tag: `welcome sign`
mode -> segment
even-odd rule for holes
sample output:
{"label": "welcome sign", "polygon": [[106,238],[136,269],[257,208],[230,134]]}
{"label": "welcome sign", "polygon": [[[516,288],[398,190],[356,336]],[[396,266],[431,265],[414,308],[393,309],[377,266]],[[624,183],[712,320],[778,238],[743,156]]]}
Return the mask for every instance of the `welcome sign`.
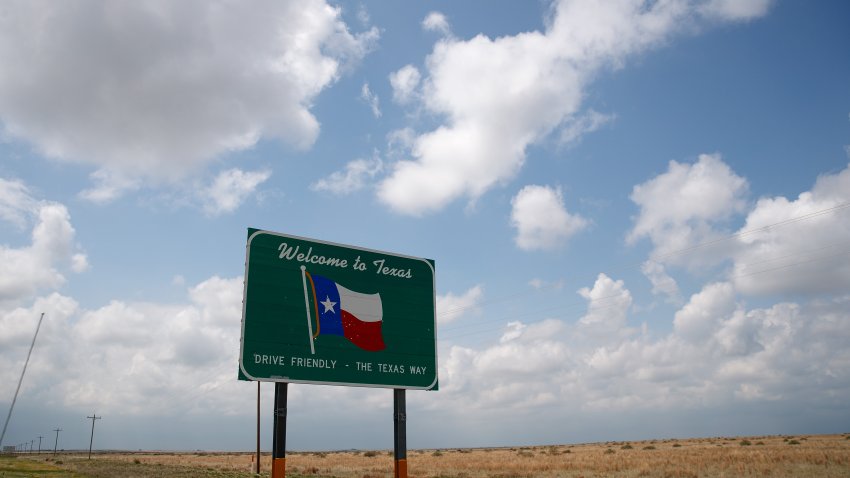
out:
{"label": "welcome sign", "polygon": [[309,239],[264,230],[248,229],[240,359],[240,374],[250,380],[416,389],[437,389],[437,370],[434,261],[430,260]]}

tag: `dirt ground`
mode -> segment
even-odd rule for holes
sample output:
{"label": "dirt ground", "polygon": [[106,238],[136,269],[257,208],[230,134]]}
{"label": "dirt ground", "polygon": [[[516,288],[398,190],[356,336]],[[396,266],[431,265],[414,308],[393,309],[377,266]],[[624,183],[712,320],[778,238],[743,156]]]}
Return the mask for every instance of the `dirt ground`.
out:
{"label": "dirt ground", "polygon": [[[409,477],[414,478],[451,478],[624,477],[673,478],[692,477],[850,477],[850,434],[837,435],[779,436],[677,439],[548,446],[466,449],[412,450],[408,452]],[[85,455],[60,455],[56,457],[20,456],[20,460],[28,459],[61,468],[80,478],[123,477],[207,477],[236,478],[256,476],[251,473],[254,456],[248,453],[205,453],[139,452],[135,453],[97,453],[88,461]],[[392,451],[299,452],[287,454],[287,477],[377,478],[393,476]],[[262,476],[268,476],[272,457],[264,453],[261,464]],[[51,472],[47,475],[31,474],[6,474],[0,467],[0,478],[24,476],[61,476]]]}

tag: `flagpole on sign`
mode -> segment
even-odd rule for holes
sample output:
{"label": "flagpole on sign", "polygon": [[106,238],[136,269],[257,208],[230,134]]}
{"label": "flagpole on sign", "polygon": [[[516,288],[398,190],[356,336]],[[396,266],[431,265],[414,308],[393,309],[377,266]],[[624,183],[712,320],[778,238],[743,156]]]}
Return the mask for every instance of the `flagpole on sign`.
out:
{"label": "flagpole on sign", "polygon": [[302,275],[302,279],[304,291],[305,305],[306,313],[307,317],[308,329],[310,344],[311,354],[315,354],[313,334],[312,327],[312,323],[310,311],[309,302],[308,292],[306,278],[306,267],[302,265],[300,267]]}

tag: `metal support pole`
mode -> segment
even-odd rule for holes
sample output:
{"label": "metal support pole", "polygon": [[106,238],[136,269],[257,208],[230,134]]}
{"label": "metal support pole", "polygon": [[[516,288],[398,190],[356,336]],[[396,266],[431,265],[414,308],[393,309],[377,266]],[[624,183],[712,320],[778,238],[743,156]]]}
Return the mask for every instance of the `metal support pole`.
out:
{"label": "metal support pole", "polygon": [[261,459],[261,429],[260,425],[261,409],[260,407],[261,403],[261,382],[257,380],[257,422],[256,433],[257,431],[256,444],[257,448],[256,453],[256,462],[255,473],[260,475],[261,471],[260,461]]}
{"label": "metal support pole", "polygon": [[17,387],[5,421],[4,426],[0,435],[0,446],[2,446],[2,442],[5,435],[8,424],[24,377],[26,370],[42,321],[45,314],[43,312],[39,319],[35,333],[30,347],[28,353]]}
{"label": "metal support pole", "polygon": [[41,452],[42,436],[38,436],[39,440],[38,453],[40,454]]}
{"label": "metal support pole", "polygon": [[287,399],[288,383],[275,383],[274,416],[273,447],[273,452],[272,471],[271,478],[285,478],[285,451],[286,429]]}
{"label": "metal support pole", "polygon": [[54,431],[56,432],[56,437],[54,447],[54,456],[56,455],[58,442],[58,436],[60,431],[62,431],[61,427],[53,430]]}
{"label": "metal support pole", "polygon": [[91,415],[86,417],[92,420],[92,425],[90,443],[88,457],[89,461],[91,459],[91,455],[93,440],[93,436],[94,430],[95,420],[103,418],[101,417],[95,416],[97,415],[93,413],[92,417]]}
{"label": "metal support pole", "polygon": [[394,478],[407,478],[407,455],[406,432],[406,398],[404,389],[394,389]]}

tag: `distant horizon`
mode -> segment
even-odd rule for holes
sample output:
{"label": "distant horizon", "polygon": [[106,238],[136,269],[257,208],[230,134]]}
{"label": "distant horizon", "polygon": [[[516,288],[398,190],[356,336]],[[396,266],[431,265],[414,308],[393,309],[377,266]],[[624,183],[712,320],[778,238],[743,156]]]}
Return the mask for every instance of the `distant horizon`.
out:
{"label": "distant horizon", "polygon": [[[732,436],[706,436],[651,438],[632,440],[626,440],[540,444],[529,444],[461,447],[443,447],[409,448],[408,451],[458,450],[466,449],[473,450],[498,449],[531,448],[543,448],[555,446],[597,445],[606,444],[619,444],[653,442],[673,442],[677,441],[721,439],[728,440],[734,440],[756,438],[780,438],[785,437],[791,439],[796,438],[838,436],[850,435],[850,431],[843,433],[809,434],[742,435]],[[192,454],[199,453],[256,455],[256,450],[241,450],[189,449],[182,450],[176,449],[99,449],[93,448],[92,454],[128,453],[154,453]],[[286,449],[287,453],[313,453],[317,452],[330,453],[337,453],[375,451],[392,453],[393,448],[384,448],[309,449]],[[88,449],[57,450],[57,454],[61,452],[66,453],[88,453]],[[39,454],[39,451],[27,452],[20,451],[12,453],[22,455]],[[261,449],[261,455],[272,455],[272,449]],[[40,454],[54,454],[52,450],[42,450]]]}

